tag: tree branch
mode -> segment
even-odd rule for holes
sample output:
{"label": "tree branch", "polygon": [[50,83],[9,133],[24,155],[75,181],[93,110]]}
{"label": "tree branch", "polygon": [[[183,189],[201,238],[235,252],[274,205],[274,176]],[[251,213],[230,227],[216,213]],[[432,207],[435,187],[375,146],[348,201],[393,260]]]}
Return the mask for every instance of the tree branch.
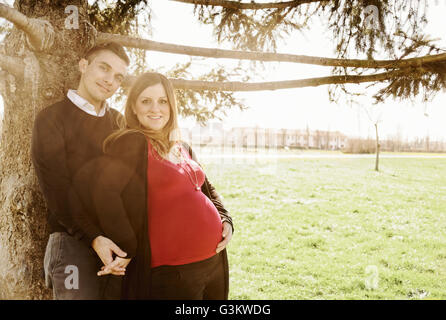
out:
{"label": "tree branch", "polygon": [[353,83],[357,84],[367,82],[385,81],[393,78],[399,76],[410,74],[410,70],[396,70],[388,72],[371,75],[361,76],[334,76],[285,81],[252,83],[234,82],[215,82],[175,79],[169,79],[176,89],[203,90],[226,91],[260,91],[309,87],[313,87],[330,84],[340,84]]}
{"label": "tree branch", "polygon": [[28,42],[35,50],[42,51],[47,51],[52,47],[54,42],[55,32],[52,26],[49,22],[44,20],[38,19],[29,18],[21,13],[19,11],[4,4],[0,4],[0,17],[4,18],[8,20],[14,24],[17,28],[23,30],[27,35]]}
{"label": "tree branch", "polygon": [[4,70],[17,77],[23,77],[25,68],[24,65],[24,61],[21,59],[8,56],[1,54],[0,55],[0,68]]}
{"label": "tree branch", "polygon": [[243,3],[234,1],[224,0],[174,0],[172,1],[198,5],[212,6],[216,6],[223,7],[229,9],[242,10],[249,9],[253,10],[264,9],[283,9],[291,7],[296,7],[305,4],[317,2],[323,2],[323,0],[300,0],[279,2],[261,3],[255,3],[253,0],[249,3]]}
{"label": "tree branch", "polygon": [[193,56],[198,56],[216,58],[245,59],[248,60],[264,61],[289,62],[325,66],[361,68],[384,69],[391,69],[411,67],[418,67],[425,63],[436,62],[446,62],[446,53],[435,55],[429,55],[421,57],[399,60],[370,60],[348,59],[338,59],[300,55],[276,53],[240,51],[177,45],[115,34],[99,33],[97,38],[98,42],[111,41],[115,41],[126,47],[138,48],[152,51],[156,51]]}

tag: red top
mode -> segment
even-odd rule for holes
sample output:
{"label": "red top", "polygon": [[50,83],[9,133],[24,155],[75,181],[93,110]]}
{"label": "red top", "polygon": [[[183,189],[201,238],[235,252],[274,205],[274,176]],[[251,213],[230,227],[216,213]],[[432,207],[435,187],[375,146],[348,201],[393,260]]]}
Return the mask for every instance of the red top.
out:
{"label": "red top", "polygon": [[149,141],[148,156],[148,210],[149,234],[151,249],[151,267],[163,265],[180,265],[195,262],[209,258],[214,255],[217,245],[222,239],[222,225],[220,216],[215,206],[200,189],[205,179],[205,174],[199,165],[192,160],[188,152],[181,146],[181,151],[185,160],[180,165],[161,158]]}

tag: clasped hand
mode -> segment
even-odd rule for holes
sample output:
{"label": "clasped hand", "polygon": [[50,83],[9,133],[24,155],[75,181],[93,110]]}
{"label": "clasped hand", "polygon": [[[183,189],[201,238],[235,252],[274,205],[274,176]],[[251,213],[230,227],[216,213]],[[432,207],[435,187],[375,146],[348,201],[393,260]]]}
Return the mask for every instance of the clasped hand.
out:
{"label": "clasped hand", "polygon": [[[107,238],[102,236],[98,236],[93,240],[92,245],[93,249],[94,249],[104,265],[101,269],[97,274],[99,276],[110,274],[122,276],[125,275],[126,267],[130,263],[131,259],[123,258],[128,254],[123,251],[111,240]],[[113,260],[113,254],[117,255]]]}
{"label": "clasped hand", "polygon": [[[123,251],[111,240],[107,238],[102,236],[98,236],[93,240],[92,245],[93,248],[96,252],[104,265],[101,269],[97,274],[99,276],[110,274],[123,276],[125,273],[127,265],[130,263],[131,259],[123,258],[128,254]],[[228,222],[224,222],[222,226],[222,236],[223,240],[217,245],[216,251],[217,253],[223,250],[228,244],[232,237],[232,227]],[[113,254],[117,255],[113,260]]]}

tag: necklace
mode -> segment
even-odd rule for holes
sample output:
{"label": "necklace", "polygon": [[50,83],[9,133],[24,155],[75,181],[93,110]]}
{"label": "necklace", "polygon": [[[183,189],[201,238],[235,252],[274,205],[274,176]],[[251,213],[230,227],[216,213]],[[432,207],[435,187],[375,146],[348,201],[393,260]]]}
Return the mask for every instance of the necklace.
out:
{"label": "necklace", "polygon": [[[188,159],[186,159],[183,155],[181,151],[181,145],[177,145],[172,148],[171,154],[170,152],[168,156],[169,159],[163,159],[162,156],[160,160],[168,160],[173,163],[182,168],[186,173],[193,186],[196,191],[200,191],[201,189],[199,185],[198,184],[198,178],[196,172],[193,168],[189,163]],[[189,171],[193,171],[193,177],[192,175]],[[183,167],[183,163],[185,164]]]}
{"label": "necklace", "polygon": [[189,179],[193,185],[195,190],[197,191],[201,190],[201,189],[198,184],[198,178],[196,172],[190,164],[188,160],[189,159],[183,159],[185,160],[184,162],[186,166],[190,168],[194,175],[195,181],[193,180],[192,176],[187,168],[182,166],[183,161],[179,164],[187,174],[189,178]]}
{"label": "necklace", "polygon": [[182,161],[183,163],[184,158],[181,152],[181,147],[177,144],[172,148],[172,152],[170,153],[169,154],[169,160],[177,165],[180,165]]}
{"label": "necklace", "polygon": [[200,190],[200,188],[198,184],[198,178],[195,171],[186,159],[185,163],[190,169],[194,174],[195,180],[195,182],[192,178],[192,175],[190,174],[188,169],[184,167],[183,168],[186,172],[189,178],[189,179],[194,186],[195,190],[198,191]]}

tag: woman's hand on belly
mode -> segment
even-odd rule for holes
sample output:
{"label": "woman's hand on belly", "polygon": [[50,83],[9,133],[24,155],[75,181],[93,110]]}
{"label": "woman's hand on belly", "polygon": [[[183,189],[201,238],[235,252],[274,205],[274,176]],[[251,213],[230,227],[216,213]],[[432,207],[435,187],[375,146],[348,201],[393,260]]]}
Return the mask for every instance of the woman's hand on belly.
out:
{"label": "woman's hand on belly", "polygon": [[216,252],[217,253],[225,249],[226,245],[228,244],[232,237],[232,228],[230,224],[229,223],[225,221],[222,225],[222,236],[223,240],[217,245]]}

